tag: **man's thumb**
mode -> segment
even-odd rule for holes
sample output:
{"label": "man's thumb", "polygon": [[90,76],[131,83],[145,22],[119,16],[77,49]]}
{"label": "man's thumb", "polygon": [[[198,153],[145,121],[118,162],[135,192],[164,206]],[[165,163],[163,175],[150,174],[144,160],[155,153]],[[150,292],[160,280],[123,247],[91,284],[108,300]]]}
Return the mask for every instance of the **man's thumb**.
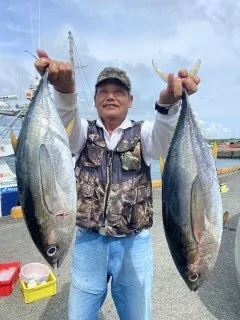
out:
{"label": "man's thumb", "polygon": [[41,49],[37,49],[37,51],[36,51],[38,55],[39,58],[45,58],[50,59],[48,55],[45,51]]}

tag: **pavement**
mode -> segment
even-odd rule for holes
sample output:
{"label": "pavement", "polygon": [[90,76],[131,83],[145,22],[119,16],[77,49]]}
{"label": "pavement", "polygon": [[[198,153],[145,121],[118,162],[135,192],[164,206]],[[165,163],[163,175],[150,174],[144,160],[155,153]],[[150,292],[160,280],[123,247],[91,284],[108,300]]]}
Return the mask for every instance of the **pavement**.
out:
{"label": "pavement", "polygon": [[[236,275],[234,255],[236,228],[240,214],[240,171],[219,176],[219,180],[228,185],[230,191],[222,194],[223,212],[228,210],[230,214],[230,219],[224,227],[221,247],[216,265],[210,277],[197,292],[190,292],[180,276],[172,260],[165,238],[161,215],[161,188],[154,188],[154,225],[151,230],[153,242],[154,260],[154,273],[152,303],[152,320],[162,319],[167,320],[213,320],[217,319],[226,320],[240,320],[240,287]],[[57,295],[29,304],[24,303],[23,296],[17,282],[12,294],[7,297],[0,297],[0,319],[7,320],[67,320],[67,304],[69,289],[69,272],[71,257],[70,251],[61,268],[55,272],[57,279]],[[29,235],[24,220],[14,220],[9,217],[2,217],[0,221],[0,262],[19,260],[24,264],[32,262],[45,262],[35,247]],[[109,293],[104,303],[99,320],[119,320],[116,310]]]}

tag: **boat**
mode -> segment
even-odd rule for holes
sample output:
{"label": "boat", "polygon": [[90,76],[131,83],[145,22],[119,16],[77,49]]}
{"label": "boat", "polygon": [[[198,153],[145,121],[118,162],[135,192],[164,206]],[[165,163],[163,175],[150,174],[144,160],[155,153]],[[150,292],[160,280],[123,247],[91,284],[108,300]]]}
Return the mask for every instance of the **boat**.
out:
{"label": "boat", "polygon": [[10,215],[12,207],[18,205],[18,199],[17,184],[15,170],[15,158],[13,149],[9,139],[0,139],[0,217]]}
{"label": "boat", "polygon": [[[0,97],[0,113],[1,117],[0,120],[0,124],[6,123],[2,125],[0,131],[0,217],[7,216],[11,214],[11,209],[19,204],[17,185],[15,167],[15,158],[14,151],[12,147],[9,135],[12,129],[17,136],[19,133],[23,119],[28,109],[29,103],[12,105],[11,102],[19,99],[17,95],[8,95]],[[35,80],[35,84],[31,84],[26,94],[26,99],[31,101],[36,91],[37,86],[36,77]]]}

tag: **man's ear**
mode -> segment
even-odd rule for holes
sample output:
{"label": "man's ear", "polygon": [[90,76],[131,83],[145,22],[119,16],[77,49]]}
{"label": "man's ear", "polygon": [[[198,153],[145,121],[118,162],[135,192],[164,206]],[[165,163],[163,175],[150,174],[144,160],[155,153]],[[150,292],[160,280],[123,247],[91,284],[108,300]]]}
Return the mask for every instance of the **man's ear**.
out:
{"label": "man's ear", "polygon": [[133,95],[129,95],[129,108],[133,107],[132,106],[133,100]]}

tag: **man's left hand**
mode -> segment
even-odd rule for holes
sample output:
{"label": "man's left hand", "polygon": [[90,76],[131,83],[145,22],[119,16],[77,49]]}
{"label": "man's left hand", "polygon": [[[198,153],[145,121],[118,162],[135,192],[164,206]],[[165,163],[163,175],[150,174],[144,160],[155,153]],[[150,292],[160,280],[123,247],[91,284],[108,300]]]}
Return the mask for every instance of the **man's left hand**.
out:
{"label": "man's left hand", "polygon": [[170,73],[168,76],[167,88],[161,91],[160,96],[160,98],[158,102],[161,104],[173,104],[177,102],[181,99],[183,90],[184,87],[186,89],[189,95],[193,94],[194,93],[198,90],[198,84],[200,83],[200,79],[198,76],[194,76],[188,77],[188,72],[185,70],[180,70],[178,73],[178,77],[174,77],[174,74]]}

